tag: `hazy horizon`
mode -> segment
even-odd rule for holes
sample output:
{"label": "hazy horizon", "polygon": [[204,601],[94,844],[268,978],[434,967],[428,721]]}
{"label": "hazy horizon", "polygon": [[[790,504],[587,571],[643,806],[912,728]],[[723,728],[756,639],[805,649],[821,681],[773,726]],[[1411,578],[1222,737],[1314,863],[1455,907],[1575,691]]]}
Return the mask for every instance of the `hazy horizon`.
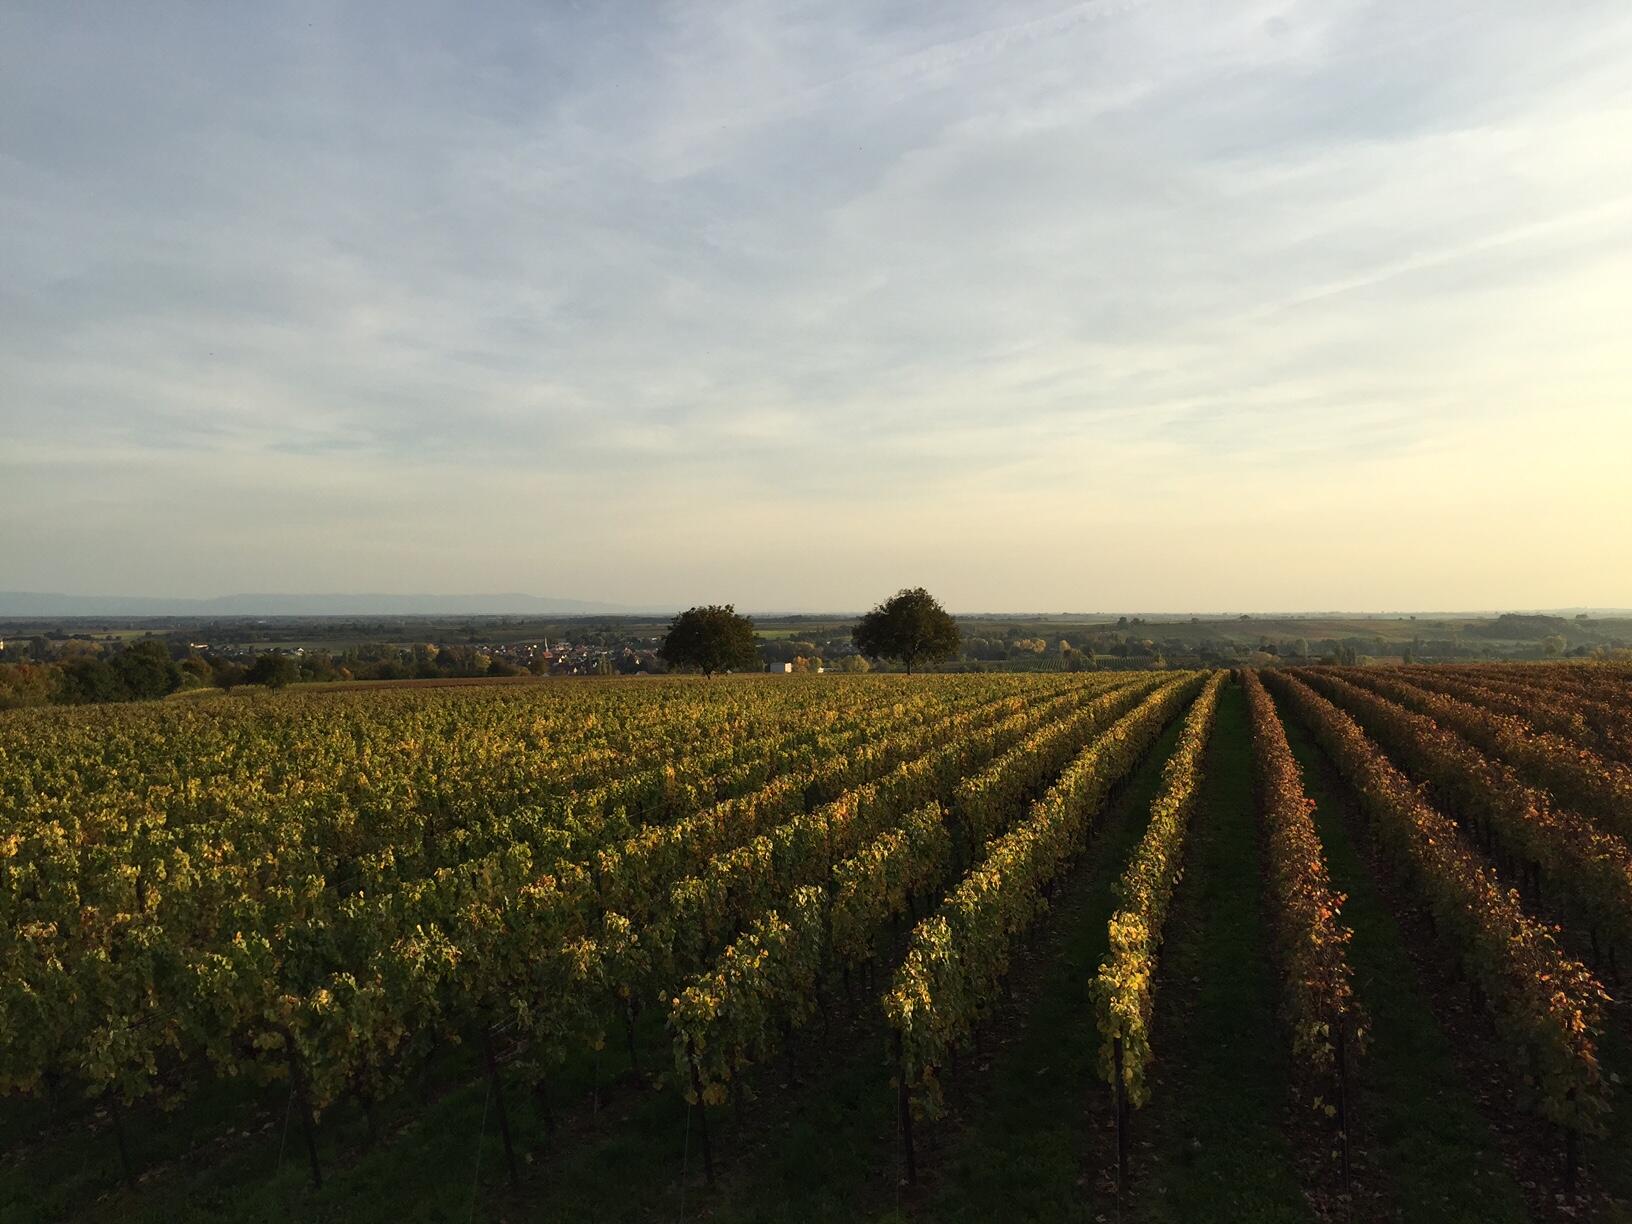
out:
{"label": "hazy horizon", "polygon": [[[125,617],[228,618],[342,618],[369,615],[394,616],[615,617],[667,616],[683,609],[678,600],[637,606],[563,596],[545,596],[516,592],[469,593],[399,592],[246,592],[197,597],[175,596],[133,596],[0,591],[0,619]],[[1051,609],[1012,607],[949,607],[955,615],[977,617],[1145,616],[1165,620],[1199,617],[1204,620],[1248,616],[1270,619],[1375,619],[1413,617],[1494,617],[1502,614],[1632,616],[1632,608],[1572,605],[1545,607],[1440,608],[1428,607],[1376,608],[1165,608],[1129,607]],[[860,615],[867,608],[860,606],[738,607],[738,612],[763,618]],[[81,610],[22,612],[19,607],[68,607],[82,604]],[[161,611],[147,604],[176,609],[199,604],[192,610]],[[344,606],[345,610],[318,610],[322,603]],[[84,611],[89,604],[108,605]]]}
{"label": "hazy horizon", "polygon": [[1520,609],[1632,606],[1632,343],[1632,6],[1599,0],[1573,5],[1118,1],[1114,3],[914,6],[665,5],[654,9],[412,6],[8,8],[0,25],[0,588],[203,599],[227,592],[522,592],[643,607],[729,601],[744,609],[864,609],[902,586],[924,584],[951,609],[1239,608]]}

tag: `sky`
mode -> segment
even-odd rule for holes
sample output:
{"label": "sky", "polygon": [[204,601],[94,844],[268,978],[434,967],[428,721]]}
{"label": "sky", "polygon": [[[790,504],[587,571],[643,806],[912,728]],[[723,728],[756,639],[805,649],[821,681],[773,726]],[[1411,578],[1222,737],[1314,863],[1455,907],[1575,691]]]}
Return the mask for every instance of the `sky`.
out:
{"label": "sky", "polygon": [[1481,609],[1632,605],[1632,4],[1453,0],[1017,3],[627,4],[0,5],[0,590],[200,596],[246,591],[523,592],[652,606],[728,601],[749,609],[857,609],[921,583],[955,610]]}

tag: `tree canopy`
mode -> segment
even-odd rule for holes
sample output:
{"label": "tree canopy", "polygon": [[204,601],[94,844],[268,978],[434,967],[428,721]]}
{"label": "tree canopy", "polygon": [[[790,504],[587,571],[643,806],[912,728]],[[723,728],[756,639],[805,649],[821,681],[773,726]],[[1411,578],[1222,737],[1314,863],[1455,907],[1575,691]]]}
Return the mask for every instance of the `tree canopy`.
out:
{"label": "tree canopy", "polygon": [[112,666],[124,688],[132,698],[141,700],[162,697],[180,687],[182,680],[181,671],[172,660],[168,649],[162,641],[150,639],[137,642],[113,658]]}
{"label": "tree canopy", "polygon": [[720,671],[757,669],[759,665],[758,645],[753,622],[749,617],[736,614],[733,605],[710,605],[691,608],[675,616],[658,654],[672,667],[698,669],[708,676]]}
{"label": "tree canopy", "polygon": [[867,613],[852,630],[852,639],[857,649],[865,656],[901,661],[910,675],[916,663],[949,659],[958,653],[962,641],[956,622],[926,590],[922,587],[902,590]]}
{"label": "tree canopy", "polygon": [[273,653],[264,653],[257,656],[245,676],[247,683],[260,684],[273,689],[280,688],[298,679],[299,669],[294,660],[285,655]]}

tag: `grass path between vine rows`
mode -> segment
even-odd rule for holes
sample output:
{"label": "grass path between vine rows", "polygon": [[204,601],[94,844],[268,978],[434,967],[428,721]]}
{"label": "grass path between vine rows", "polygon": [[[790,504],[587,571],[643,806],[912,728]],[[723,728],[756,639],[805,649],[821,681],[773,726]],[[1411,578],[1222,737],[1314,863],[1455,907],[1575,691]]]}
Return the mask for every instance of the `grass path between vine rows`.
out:
{"label": "grass path between vine rows", "polygon": [[[918,1147],[921,1184],[915,1191],[903,1186],[895,1108],[885,1056],[887,1034],[876,998],[889,984],[884,971],[863,997],[850,1040],[827,1043],[812,1081],[791,1096],[777,1120],[754,1135],[755,1150],[704,1200],[709,1219],[735,1221],[1072,1219],[1080,1196],[1082,1105],[1092,1053],[1082,1043],[1080,1005],[1067,991],[1075,985],[1079,999],[1104,947],[1110,885],[1143,828],[1147,807],[1181,723],[1176,719],[1112,799],[1099,834],[1039,927],[1036,945],[1015,955],[1011,997],[989,1029],[983,1058],[968,1050],[945,1073],[949,1117],[920,1131]],[[899,949],[884,960],[885,967],[899,962]]]}
{"label": "grass path between vine rows", "polygon": [[1372,1043],[1353,1080],[1358,1147],[1394,1219],[1413,1222],[1467,1221],[1494,1224],[1528,1219],[1524,1199],[1504,1161],[1497,1142],[1477,1106],[1412,961],[1405,932],[1382,892],[1369,862],[1363,820],[1352,791],[1304,728],[1286,717],[1287,736],[1302,773],[1306,794],[1316,802],[1315,823],[1324,846],[1333,887],[1348,896],[1342,915],[1355,934],[1349,950],[1356,994],[1372,1023]]}
{"label": "grass path between vine rows", "polygon": [[[1013,997],[999,1012],[986,1059],[961,1058],[965,1074],[952,1074],[948,1087],[950,1118],[931,1132],[935,1144],[922,1158],[925,1185],[914,1214],[933,1221],[1092,1220],[1095,1214],[1084,1185],[1084,1157],[1090,1146],[1096,1113],[1090,1106],[1104,1092],[1094,1070],[1098,1039],[1088,1002],[1088,985],[1108,947],[1107,923],[1115,907],[1113,887],[1144,830],[1163,766],[1177,741],[1182,718],[1171,725],[1112,800],[1082,861],[1057,895],[1054,910],[1045,917],[1036,946],[1016,960]],[[1085,1180],[1091,1185],[1096,1170],[1088,1169]]]}
{"label": "grass path between vine rows", "polygon": [[1251,770],[1249,726],[1244,693],[1233,682],[1223,692],[1205,762],[1205,775],[1189,827],[1184,873],[1175,895],[1160,964],[1152,1040],[1155,1059],[1150,1104],[1133,1112],[1134,1176],[1127,1219],[1184,1224],[1200,1220],[1302,1221],[1311,1219],[1285,1129],[1289,1091],[1289,1053],[1276,1014],[1278,984],[1269,953],[1269,934],[1263,916],[1263,880]]}

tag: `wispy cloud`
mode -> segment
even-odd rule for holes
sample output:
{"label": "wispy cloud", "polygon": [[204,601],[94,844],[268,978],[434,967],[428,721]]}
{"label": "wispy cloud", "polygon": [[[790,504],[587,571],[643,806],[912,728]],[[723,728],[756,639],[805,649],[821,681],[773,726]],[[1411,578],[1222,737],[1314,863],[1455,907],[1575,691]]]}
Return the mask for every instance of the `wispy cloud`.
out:
{"label": "wispy cloud", "polygon": [[[753,605],[859,605],[905,579],[931,581],[960,607],[1632,604],[1632,544],[1595,524],[1632,514],[1632,488],[1603,465],[1632,444],[1632,355],[1624,336],[1632,269],[1632,10],[1612,0],[1557,6],[1292,0],[1106,2],[803,8],[784,4],[310,8],[9,9],[0,15],[0,563],[8,587],[198,594],[245,588],[521,589],[637,602],[716,597]],[[1542,539],[1546,555],[1515,558],[1511,541]]]}

